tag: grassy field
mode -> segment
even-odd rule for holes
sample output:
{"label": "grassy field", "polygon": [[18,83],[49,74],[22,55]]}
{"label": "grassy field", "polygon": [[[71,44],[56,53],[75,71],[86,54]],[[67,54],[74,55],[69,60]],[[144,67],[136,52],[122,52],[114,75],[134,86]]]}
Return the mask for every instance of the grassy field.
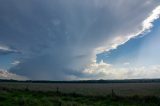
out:
{"label": "grassy field", "polygon": [[73,93],[73,92],[78,94],[89,95],[104,96],[110,94],[112,90],[113,89],[116,94],[120,96],[132,96],[136,95],[143,96],[160,96],[160,83],[27,83],[9,82],[0,82],[0,88],[17,89],[22,89],[22,90],[27,88],[28,89],[32,91],[56,91],[57,89],[57,87],[59,91],[65,93]]}
{"label": "grassy field", "polygon": [[0,85],[0,106],[160,106],[160,83],[106,83],[102,84],[98,83],[45,83],[28,83],[8,82],[1,82]]}

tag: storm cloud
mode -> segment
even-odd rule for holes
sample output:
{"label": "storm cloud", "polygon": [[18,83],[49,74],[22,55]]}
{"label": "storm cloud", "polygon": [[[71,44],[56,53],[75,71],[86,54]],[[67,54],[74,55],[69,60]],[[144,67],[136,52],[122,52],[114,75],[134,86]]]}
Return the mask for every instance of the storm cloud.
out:
{"label": "storm cloud", "polygon": [[100,52],[98,52],[99,48],[104,47],[110,49],[112,48],[114,44],[118,44],[121,42],[121,38],[127,37],[131,34],[137,33],[142,27],[141,23],[149,16],[152,11],[160,2],[153,0],[114,0],[83,0],[79,1],[73,0],[37,0],[39,1],[31,0],[22,1],[20,0],[0,0],[0,43],[14,48],[21,53],[17,59],[21,62],[8,70],[16,74],[28,77],[29,79],[54,80],[68,80],[78,78],[84,78],[85,76],[82,70],[84,70],[92,61],[96,59],[96,54]]}

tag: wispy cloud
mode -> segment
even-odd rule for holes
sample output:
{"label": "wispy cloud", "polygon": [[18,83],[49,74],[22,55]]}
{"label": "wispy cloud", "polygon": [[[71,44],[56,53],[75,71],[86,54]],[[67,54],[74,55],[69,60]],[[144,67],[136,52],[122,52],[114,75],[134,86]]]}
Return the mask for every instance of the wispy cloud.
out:
{"label": "wispy cloud", "polygon": [[16,60],[11,63],[11,64],[15,66],[16,65],[20,64],[20,61]]}
{"label": "wispy cloud", "polygon": [[0,55],[4,54],[2,55],[13,53],[18,53],[18,51],[10,48],[10,47],[2,45],[0,45]]}

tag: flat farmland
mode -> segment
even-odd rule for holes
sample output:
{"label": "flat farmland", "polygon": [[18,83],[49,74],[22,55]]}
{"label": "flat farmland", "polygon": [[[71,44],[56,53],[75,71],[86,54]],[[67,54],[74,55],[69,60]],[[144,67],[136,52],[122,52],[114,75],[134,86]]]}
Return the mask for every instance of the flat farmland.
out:
{"label": "flat farmland", "polygon": [[45,83],[37,82],[39,83],[33,82],[35,83],[27,82],[0,82],[0,106],[160,106],[160,83],[67,83]]}
{"label": "flat farmland", "polygon": [[64,93],[73,93],[85,95],[99,96],[103,96],[111,94],[113,90],[116,95],[121,96],[132,96],[136,95],[141,96],[156,96],[160,97],[160,83],[35,83],[11,82],[0,82],[0,88],[13,89],[23,90],[26,89],[33,91],[45,91],[43,92],[51,91],[58,91]]}

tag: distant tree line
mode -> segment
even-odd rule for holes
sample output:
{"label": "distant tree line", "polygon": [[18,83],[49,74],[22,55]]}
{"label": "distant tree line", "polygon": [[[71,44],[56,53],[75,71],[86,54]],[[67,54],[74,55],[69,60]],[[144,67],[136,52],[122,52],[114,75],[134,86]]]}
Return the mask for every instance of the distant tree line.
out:
{"label": "distant tree line", "polygon": [[0,82],[15,82],[30,83],[160,83],[160,79],[131,79],[117,80],[102,80],[104,79],[98,80],[79,80],[65,81],[57,81],[43,80],[27,80],[23,81],[19,80],[14,80],[10,79],[8,80],[4,79],[0,79]]}

